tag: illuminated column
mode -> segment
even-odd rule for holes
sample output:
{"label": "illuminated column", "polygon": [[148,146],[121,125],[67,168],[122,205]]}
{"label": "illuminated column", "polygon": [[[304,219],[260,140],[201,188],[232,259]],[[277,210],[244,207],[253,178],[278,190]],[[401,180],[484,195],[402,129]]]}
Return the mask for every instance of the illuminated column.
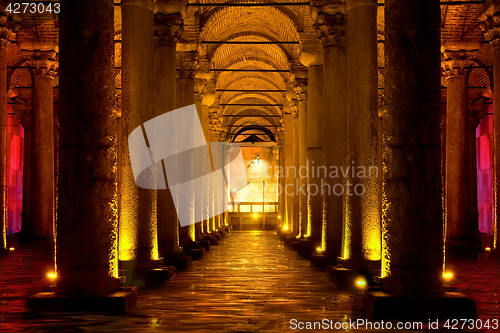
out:
{"label": "illuminated column", "polygon": [[[194,100],[202,128],[203,130],[203,99],[205,88],[207,84],[207,79],[196,78],[194,88]],[[203,239],[204,219],[194,225],[195,229],[195,239],[199,240]],[[201,216],[204,216],[205,206],[204,198],[201,198],[203,200],[199,202],[194,202],[195,208],[197,210],[201,210]],[[193,161],[193,165],[204,163],[201,161]],[[194,197],[196,189],[193,192],[193,197]],[[204,173],[209,172],[208,168]],[[202,190],[203,191],[207,190],[204,187]],[[196,195],[199,198],[202,196]],[[199,176],[194,174],[193,174],[193,176]]]}
{"label": "illuminated column", "polygon": [[[323,45],[324,59],[324,99],[325,103],[324,134],[324,156],[327,169],[344,166],[345,160],[345,154],[347,117],[347,53],[345,41],[344,5],[337,7],[333,15],[319,14],[316,25]],[[325,180],[326,186],[324,219],[326,226],[326,239],[322,245],[327,256],[335,259],[342,255],[342,234],[344,215],[344,199],[345,193],[344,189],[343,176],[335,177],[328,175]]]}
{"label": "illuminated column", "polygon": [[[155,116],[177,109],[176,92],[176,44],[182,31],[182,18],[181,14],[163,14],[159,8],[155,9],[154,62],[154,80],[155,84],[154,89],[155,94],[153,99],[154,111]],[[180,252],[179,245],[179,225],[174,200],[169,189],[157,191],[157,216],[158,246],[159,256],[164,258],[177,256]]]}
{"label": "illuminated column", "polygon": [[31,123],[32,127],[31,140],[30,204],[30,219],[31,235],[38,237],[49,238],[53,237],[55,217],[54,160],[54,136],[53,101],[53,81],[57,66],[55,46],[35,45],[21,45],[23,50],[27,50],[28,62],[32,78],[32,104]]}
{"label": "illuminated column", "polygon": [[[494,89],[493,96],[493,165],[494,207],[494,250],[498,254],[498,247],[500,243],[500,193],[500,89]],[[488,8],[480,18],[480,20],[484,21],[485,39],[491,42],[493,49],[493,87],[500,87],[500,6],[495,4]]]}
{"label": "illuminated column", "polygon": [[7,46],[9,42],[9,38],[12,32],[7,26],[7,16],[2,13],[0,16],[0,160],[0,238],[0,252],[7,250],[6,237],[6,185],[7,163],[7,139],[6,135],[7,121]]}
{"label": "illuminated column", "polygon": [[92,0],[66,1],[60,6],[66,10],[59,15],[60,61],[60,93],[59,97],[60,137],[59,153],[60,165],[58,196],[59,196],[57,233],[57,292],[65,294],[97,294],[114,292],[117,288],[117,175],[117,151],[115,101],[114,40],[114,8],[113,1]]}
{"label": "illuminated column", "polygon": [[[281,191],[285,194],[286,208],[286,213],[283,217],[285,224],[284,226],[288,234],[289,233],[293,232],[293,224],[294,226],[293,215],[294,209],[293,204],[295,196],[295,191],[294,184],[295,178],[293,174],[294,168],[294,153],[293,149],[294,143],[294,117],[292,113],[284,113],[284,153],[285,163],[282,171],[285,177],[285,184]],[[292,111],[290,107],[290,112]]]}
{"label": "illuminated column", "polygon": [[16,113],[20,120],[24,130],[24,134],[23,171],[23,183],[22,206],[22,225],[21,232],[24,234],[28,234],[31,229],[30,225],[29,212],[30,188],[30,181],[31,159],[31,110],[24,110],[23,114]]}
{"label": "illuminated column", "polygon": [[470,67],[473,63],[472,58],[473,54],[457,48],[447,47],[443,53],[444,60],[442,61],[443,75],[446,79],[447,88],[446,135],[446,170],[445,191],[446,209],[445,213],[447,245],[456,245],[452,242],[465,237],[470,237],[472,232],[471,225],[470,186],[469,166],[468,101],[468,78]]}
{"label": "illuminated column", "polygon": [[476,139],[476,130],[480,122],[484,115],[484,110],[469,110],[468,124],[469,132],[469,158],[470,192],[471,214],[471,231],[474,233],[473,236],[479,236],[478,215],[478,201],[477,178],[477,162]]}
{"label": "illuminated column", "polygon": [[[281,125],[277,140],[278,144],[278,164],[282,171],[285,169],[285,160],[284,137],[283,127],[284,123],[284,119],[280,117],[280,123]],[[278,214],[277,227],[281,229],[284,225],[285,218],[286,204],[286,198],[285,194],[283,190],[281,192],[277,191],[278,195],[279,205]],[[285,183],[285,174],[281,173],[277,179],[278,183],[278,189],[284,189]],[[276,170],[272,170],[273,174],[276,174]]]}
{"label": "illuminated column", "polygon": [[[121,5],[122,19],[122,85],[121,93],[122,99],[122,134],[121,139],[122,155],[122,162],[119,243],[119,260],[124,261],[135,261],[135,268],[142,269],[152,268],[157,264],[153,261],[158,259],[157,242],[157,211],[156,190],[145,189],[136,185],[130,159],[128,141],[130,133],[145,122],[155,117],[152,101],[154,96],[153,53],[153,27],[154,21],[152,0],[124,0]],[[148,137],[148,145],[151,146],[154,142],[153,138]]]}
{"label": "illuminated column", "polygon": [[376,261],[381,259],[381,248],[380,203],[378,179],[378,97],[377,22],[377,0],[348,0],[347,5],[348,10],[347,31],[348,40],[347,57],[348,61],[347,68],[347,157],[345,166],[349,168],[345,191],[347,195],[347,205],[344,232],[344,243],[343,256],[347,261],[346,266],[351,265],[355,267],[366,264],[366,261]]}
{"label": "illuminated column", "polygon": [[307,139],[306,164],[308,166],[307,181],[307,226],[305,235],[314,242],[314,248],[321,246],[323,223],[323,198],[321,186],[322,180],[322,174],[324,174],[323,137],[323,127],[325,114],[324,109],[324,98],[323,93],[324,87],[322,58],[322,54],[315,53],[315,54],[303,52],[300,58],[301,62],[308,68],[307,107],[306,138]]}
{"label": "illuminated column", "polygon": [[307,204],[307,177],[308,173],[307,158],[307,124],[308,120],[307,99],[307,78],[299,78],[295,77],[294,88],[298,103],[299,114],[298,135],[299,167],[297,171],[297,177],[299,180],[298,192],[299,202],[299,233],[300,237],[305,237],[307,234],[308,209]]}
{"label": "illuminated column", "polygon": [[[195,68],[194,68],[198,55],[197,51],[191,51],[187,52],[181,52],[180,65],[178,72],[177,85],[177,106],[178,108],[195,104],[195,84],[194,80]],[[180,243],[184,246],[196,241],[197,237],[196,233],[195,218],[195,200],[194,196],[195,190],[194,185],[188,189],[189,184],[186,184],[186,191],[190,191],[193,194],[188,198],[190,211],[188,213],[189,215],[190,225],[180,228]],[[188,166],[180,166],[187,168],[194,168],[193,163]]]}
{"label": "illuminated column", "polygon": [[[215,95],[212,89],[207,89],[204,94],[202,103],[201,122],[202,126],[205,136],[207,144],[210,145],[210,139],[209,108],[215,101]],[[206,234],[211,232],[212,228],[209,217],[213,209],[212,202],[212,196],[213,186],[210,182],[205,179],[203,183],[203,191],[206,191],[204,198],[204,216],[206,217],[204,221],[204,227],[203,229]],[[214,171],[210,165],[210,168],[205,171],[205,176],[209,174]]]}
{"label": "illuminated column", "polygon": [[292,111],[293,115],[293,165],[295,173],[292,180],[293,182],[293,195],[292,226],[290,235],[294,238],[300,237],[300,232],[301,228],[300,223],[300,214],[299,209],[300,205],[299,186],[300,186],[299,173],[300,162],[299,149],[300,145],[299,140],[300,133],[299,122],[299,107],[298,102],[295,98],[290,101],[290,107]]}
{"label": "illuminated column", "polygon": [[385,98],[383,160],[383,254],[382,263],[383,289],[388,292],[412,294],[434,294],[442,292],[443,250],[443,231],[441,189],[440,124],[441,109],[440,74],[440,9],[438,0],[426,1],[415,0],[411,1],[385,0]]}
{"label": "illuminated column", "polygon": [[[214,177],[210,189],[210,209],[212,217],[210,219],[210,228],[211,232],[215,233],[218,229],[217,225],[217,221],[218,217],[214,213],[217,209],[217,194],[215,190],[217,187],[217,181],[219,180]],[[217,129],[216,128],[216,124],[218,120],[217,117],[217,113],[212,113],[211,119],[211,123],[209,123],[209,138],[210,138],[209,142],[214,142],[218,141],[216,133]]]}

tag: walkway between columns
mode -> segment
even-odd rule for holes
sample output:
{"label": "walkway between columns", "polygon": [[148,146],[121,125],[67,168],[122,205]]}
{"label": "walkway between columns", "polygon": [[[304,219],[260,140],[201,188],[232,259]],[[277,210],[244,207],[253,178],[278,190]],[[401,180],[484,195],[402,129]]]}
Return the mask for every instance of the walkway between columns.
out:
{"label": "walkway between columns", "polygon": [[[356,310],[359,305],[359,298],[335,292],[326,272],[322,272],[310,267],[309,260],[299,258],[295,251],[283,245],[273,231],[251,231],[247,232],[233,232],[210,250],[202,260],[194,261],[192,268],[178,273],[164,288],[138,292],[139,314],[130,317],[74,314],[61,316],[55,315],[38,319],[22,319],[22,307],[27,296],[40,290],[48,282],[44,278],[47,271],[52,269],[50,244],[37,243],[25,246],[7,256],[0,257],[0,331],[17,332],[24,331],[35,332],[132,332],[136,333],[149,332],[298,332],[290,328],[290,320],[307,321],[319,321],[325,318],[336,322],[351,318],[356,320]],[[500,307],[497,303],[500,290],[500,263],[495,263],[455,262],[449,265],[456,275],[454,286],[476,299],[480,319],[500,319]],[[359,329],[363,332],[382,332],[365,330]]]}

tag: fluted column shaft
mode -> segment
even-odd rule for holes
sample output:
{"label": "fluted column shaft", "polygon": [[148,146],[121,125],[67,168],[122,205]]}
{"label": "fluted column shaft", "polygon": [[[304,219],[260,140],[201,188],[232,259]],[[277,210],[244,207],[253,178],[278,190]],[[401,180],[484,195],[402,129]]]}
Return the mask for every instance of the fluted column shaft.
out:
{"label": "fluted column shaft", "polygon": [[7,163],[7,139],[6,135],[7,125],[7,46],[9,42],[9,37],[11,33],[7,26],[7,16],[2,16],[0,19],[0,238],[0,250],[7,250],[6,237],[6,185]]}
{"label": "fluted column shaft", "polygon": [[293,129],[294,118],[292,113],[285,113],[284,118],[284,162],[285,160],[283,171],[285,178],[284,184],[282,191],[285,196],[285,213],[283,217],[285,231],[289,233],[293,231],[293,203],[295,195],[294,184],[293,185],[295,178],[293,174],[294,166],[294,157],[293,153],[294,137],[294,133]]}

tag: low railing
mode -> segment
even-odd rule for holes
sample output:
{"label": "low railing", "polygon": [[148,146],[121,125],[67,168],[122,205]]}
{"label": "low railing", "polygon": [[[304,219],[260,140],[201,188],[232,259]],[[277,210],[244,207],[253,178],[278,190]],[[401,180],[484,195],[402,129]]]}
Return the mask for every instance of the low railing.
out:
{"label": "low railing", "polygon": [[242,202],[233,205],[230,201],[228,204],[229,212],[238,213],[242,213],[263,212],[274,212],[272,213],[278,212],[278,202]]}

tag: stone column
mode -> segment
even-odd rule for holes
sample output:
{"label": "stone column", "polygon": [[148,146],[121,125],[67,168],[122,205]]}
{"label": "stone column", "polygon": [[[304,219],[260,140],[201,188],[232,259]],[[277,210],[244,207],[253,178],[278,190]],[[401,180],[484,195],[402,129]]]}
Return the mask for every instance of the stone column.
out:
{"label": "stone column", "polygon": [[[499,251],[498,249],[500,242],[500,226],[499,228],[500,219],[500,145],[500,89],[495,89],[493,95],[493,145],[494,149],[493,154],[493,168],[494,202],[494,250],[498,255]],[[493,87],[500,87],[500,5],[491,5],[480,18],[483,22],[483,27],[486,32],[485,39],[491,41],[493,48]]]}
{"label": "stone column", "polygon": [[60,93],[59,97],[60,135],[59,155],[60,159],[58,220],[57,229],[57,289],[60,294],[92,294],[109,293],[117,290],[117,183],[116,134],[114,54],[114,8],[113,1],[91,0],[63,0],[61,7],[66,9],[59,15],[60,61]]}
{"label": "stone column", "polygon": [[[196,78],[194,86],[194,103],[196,107],[202,128],[203,130],[203,99],[205,88],[207,84],[207,79]],[[195,223],[195,239],[199,240],[203,239],[204,219],[202,221]],[[201,216],[204,216],[205,212],[205,208],[206,204],[202,197],[202,201],[193,203],[195,204],[194,210],[201,210]],[[204,162],[200,159],[199,161],[193,161],[193,168],[195,164],[201,164]],[[193,198],[195,193],[198,189],[194,189],[193,194]],[[206,187],[200,190],[202,191],[206,191]],[[193,174],[193,177],[198,176]],[[197,195],[198,199],[201,197]],[[206,170],[207,172],[210,170]]]}
{"label": "stone column", "polygon": [[436,294],[442,292],[443,252],[443,229],[441,192],[440,111],[441,107],[440,74],[440,8],[438,0],[423,1],[415,0],[402,2],[397,0],[385,0],[385,96],[383,160],[383,251],[382,266],[383,288],[386,292],[413,294]]}
{"label": "stone column", "polygon": [[29,214],[30,188],[30,181],[31,159],[31,110],[26,110],[18,115],[24,130],[24,136],[23,169],[23,182],[22,205],[22,226],[21,230],[22,234],[29,235],[29,231],[31,230]]}
{"label": "stone column", "polygon": [[[206,90],[202,102],[201,122],[206,141],[208,146],[210,146],[210,139],[209,108],[215,101],[215,95],[213,90]],[[213,188],[213,184],[206,180],[203,183],[206,193],[204,199],[205,200],[203,209],[205,218],[203,231],[206,234],[210,233],[213,230],[210,222],[212,218],[208,216],[210,216],[213,210],[212,194]],[[205,172],[206,176],[207,175],[213,172],[213,166],[211,165]]]}
{"label": "stone column", "polygon": [[[327,168],[344,166],[346,153],[345,148],[346,144],[347,108],[347,52],[345,40],[345,33],[344,6],[342,2],[331,15],[325,14],[318,14],[316,26],[323,44],[324,60],[324,95],[325,107],[324,130],[324,152],[325,164]],[[325,192],[325,203],[324,218],[326,225],[326,239],[322,245],[323,250],[328,257],[335,259],[342,255],[342,234],[344,214],[343,206],[345,193],[344,189],[343,176],[335,177],[328,175],[325,180],[326,185]]]}
{"label": "stone column", "polygon": [[469,110],[468,122],[469,136],[468,140],[469,146],[469,163],[470,187],[471,221],[470,225],[471,229],[471,236],[477,238],[480,236],[478,222],[478,200],[477,177],[477,162],[476,139],[476,130],[484,114],[484,110],[475,110]]}
{"label": "stone column", "polygon": [[54,165],[54,137],[53,92],[53,81],[57,67],[56,52],[57,46],[35,45],[21,45],[22,50],[30,50],[25,53],[28,58],[28,64],[30,68],[32,79],[32,123],[30,190],[30,221],[31,230],[30,234],[36,237],[51,238],[54,234],[55,212]]}
{"label": "stone column", "polygon": [[[177,108],[176,93],[177,88],[176,79],[176,44],[182,31],[182,18],[181,14],[166,14],[159,12],[156,8],[154,20],[155,24],[154,45],[154,80],[155,84],[154,89],[153,111],[156,117]],[[174,200],[169,188],[157,191],[157,216],[158,246],[159,256],[164,258],[177,256],[180,252],[179,245],[179,225]]]}
{"label": "stone column", "polygon": [[295,173],[292,180],[293,182],[293,211],[292,220],[293,224],[291,230],[292,242],[294,239],[292,238],[298,238],[301,236],[300,232],[301,228],[300,219],[300,197],[299,193],[300,181],[299,171],[300,165],[300,155],[299,157],[300,149],[300,142],[299,138],[300,134],[299,113],[299,105],[297,99],[292,99],[290,102],[290,107],[292,111],[293,115],[293,164]]}
{"label": "stone column", "polygon": [[299,132],[297,136],[299,145],[298,150],[299,154],[299,167],[297,171],[297,177],[299,180],[298,192],[299,202],[299,237],[305,237],[309,236],[308,224],[307,223],[308,219],[307,194],[307,176],[308,172],[307,159],[307,123],[308,119],[307,100],[307,78],[300,78],[296,77],[295,80],[294,90],[295,90],[298,103],[299,115]]}
{"label": "stone column", "polygon": [[285,178],[285,183],[282,189],[283,193],[285,194],[286,208],[285,216],[281,217],[284,219],[284,228],[287,233],[292,233],[294,224],[293,217],[294,208],[293,204],[295,196],[295,188],[294,184],[295,178],[293,173],[295,168],[294,161],[294,153],[293,149],[294,145],[294,117],[292,113],[284,113],[284,154],[285,162],[283,170]]}
{"label": "stone column", "polygon": [[[157,212],[156,189],[148,189],[139,187],[135,181],[130,158],[128,140],[130,133],[145,122],[155,117],[152,101],[154,96],[153,55],[154,18],[153,13],[154,7],[152,0],[124,0],[121,5],[122,17],[122,85],[121,93],[122,99],[121,109],[122,133],[122,166],[119,239],[120,261],[135,261],[135,269],[146,269],[155,267],[158,258],[157,243],[157,230],[156,226]],[[154,144],[154,138],[148,136],[147,145],[150,146]]]}
{"label": "stone column", "polygon": [[[191,51],[189,52],[181,52],[180,61],[180,66],[178,71],[177,86],[177,107],[179,108],[195,104],[194,95],[195,82],[194,84],[195,65],[198,55],[197,51]],[[191,223],[190,225],[180,228],[180,241],[182,246],[192,245],[191,243],[196,241],[195,212],[194,193],[195,189],[193,185],[190,192],[193,194],[188,198],[190,210],[189,215]],[[191,168],[195,166],[191,164]]]}
{"label": "stone column", "polygon": [[443,53],[442,67],[447,86],[446,133],[446,151],[445,192],[446,208],[445,213],[447,245],[459,245],[456,241],[470,237],[471,228],[470,189],[469,164],[468,103],[468,78],[470,67],[473,63],[472,54],[462,50],[449,47]]}
{"label": "stone column", "polygon": [[324,87],[322,57],[322,53],[301,53],[301,61],[308,69],[308,85],[307,89],[308,95],[307,102],[306,145],[307,143],[306,160],[306,165],[308,166],[307,183],[307,235],[312,242],[314,242],[313,248],[321,247],[323,226],[323,197],[321,188],[324,172],[323,139],[323,127],[325,114],[324,109],[324,102],[323,91]]}
{"label": "stone column", "polygon": [[6,216],[7,212],[6,201],[6,185],[7,163],[7,134],[6,130],[7,126],[7,46],[9,42],[9,38],[12,32],[7,26],[7,21],[8,17],[3,13],[0,13],[0,238],[1,236],[0,250],[7,250],[6,237]]}
{"label": "stone column", "polygon": [[[278,157],[277,159],[279,167],[283,171],[285,168],[285,164],[284,133],[283,131],[284,127],[284,119],[280,117],[280,122],[281,126],[277,136],[277,146],[278,144],[277,153]],[[279,199],[277,226],[278,230],[282,230],[284,226],[285,221],[286,203],[286,199],[285,192],[282,190],[278,192],[278,201]],[[278,189],[283,189],[285,185],[285,173],[280,173],[277,181],[278,185]],[[277,170],[273,170],[273,174],[277,174],[274,172]]]}
{"label": "stone column", "polygon": [[380,260],[381,250],[381,233],[379,204],[378,167],[378,103],[377,36],[377,0],[347,0],[348,13],[347,30],[348,41],[347,56],[348,61],[347,68],[347,125],[348,147],[346,165],[350,171],[346,181],[347,213],[344,230],[344,251],[343,256],[352,266],[357,267],[367,262]]}

